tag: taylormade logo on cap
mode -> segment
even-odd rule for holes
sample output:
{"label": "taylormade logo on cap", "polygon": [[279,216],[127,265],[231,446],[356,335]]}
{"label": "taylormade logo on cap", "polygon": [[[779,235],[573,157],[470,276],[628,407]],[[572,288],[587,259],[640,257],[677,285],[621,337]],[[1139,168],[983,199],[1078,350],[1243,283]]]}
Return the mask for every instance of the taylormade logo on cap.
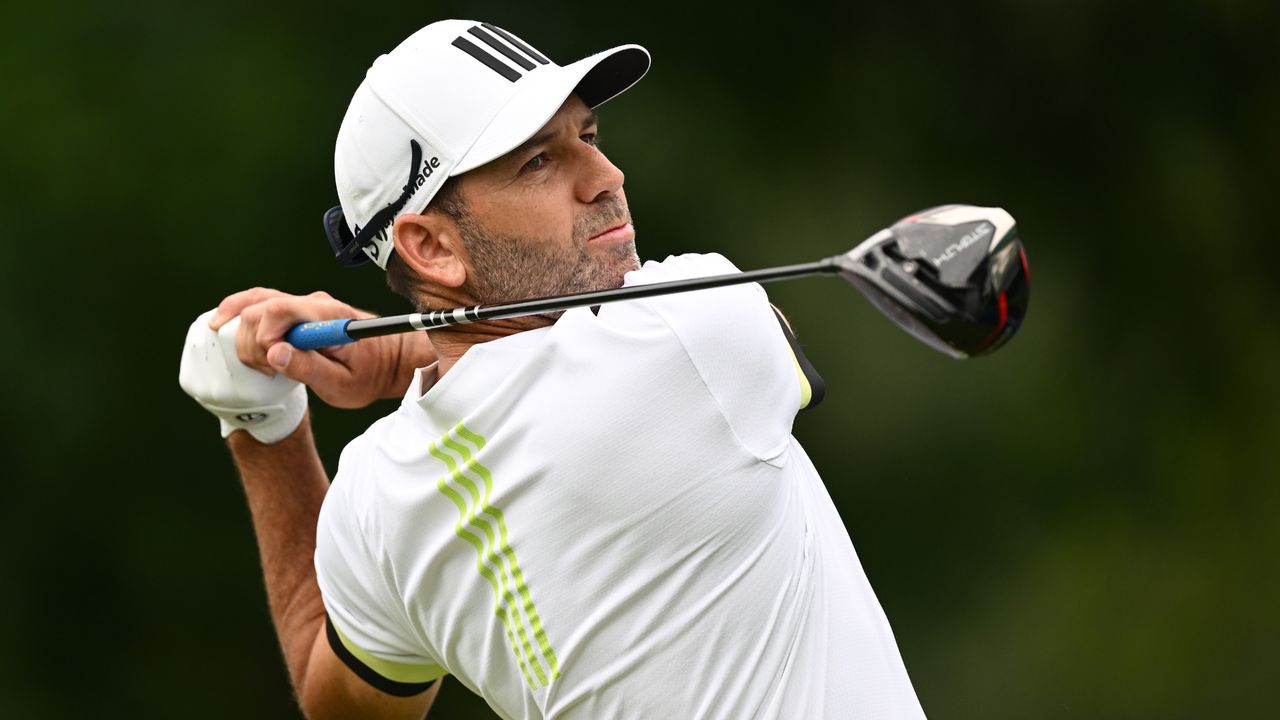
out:
{"label": "taylormade logo on cap", "polygon": [[[409,180],[403,187],[400,197],[373,217],[369,226],[373,233],[368,236],[371,244],[366,247],[374,259],[378,258],[380,246],[387,244],[389,237],[387,231],[392,225],[396,216],[405,206],[408,201],[426,182],[440,165],[440,159],[435,156],[424,162],[421,148],[416,140],[410,140],[410,159]],[[366,234],[359,225],[351,229],[355,238],[363,238]]]}
{"label": "taylormade logo on cap", "polygon": [[551,118],[572,92],[594,108],[633,85],[649,69],[649,53],[637,45],[620,46],[562,67],[514,35],[490,24],[463,20],[445,20],[426,26],[374,62],[354,95],[339,130],[335,151],[335,179],[342,212],[325,215],[331,246],[344,264],[357,264],[360,251],[384,269],[394,246],[391,228],[400,214],[422,212],[445,180],[496,159],[534,135]]}

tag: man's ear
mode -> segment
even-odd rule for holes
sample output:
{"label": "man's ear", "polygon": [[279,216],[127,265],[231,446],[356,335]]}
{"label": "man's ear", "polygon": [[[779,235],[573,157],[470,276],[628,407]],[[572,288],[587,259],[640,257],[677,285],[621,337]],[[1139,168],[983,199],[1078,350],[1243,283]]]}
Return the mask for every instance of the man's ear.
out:
{"label": "man's ear", "polygon": [[425,281],[447,287],[459,287],[467,280],[466,265],[462,257],[463,250],[457,226],[453,219],[444,213],[429,211],[424,214],[407,213],[398,217],[393,226],[395,250],[408,265]]}

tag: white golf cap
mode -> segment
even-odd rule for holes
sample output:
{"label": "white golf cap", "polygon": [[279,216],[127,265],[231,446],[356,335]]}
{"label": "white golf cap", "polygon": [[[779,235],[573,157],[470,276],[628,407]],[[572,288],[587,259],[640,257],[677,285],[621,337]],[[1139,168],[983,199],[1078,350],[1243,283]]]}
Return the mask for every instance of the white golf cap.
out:
{"label": "white golf cap", "polygon": [[648,51],[637,45],[623,45],[561,67],[517,37],[491,24],[464,20],[447,20],[429,24],[373,63],[354,95],[339,130],[335,153],[335,178],[340,204],[325,214],[325,231],[339,262],[350,267],[371,259],[383,269],[393,249],[392,224],[400,214],[421,212],[446,180],[498,158],[533,136],[574,92],[592,109],[629,88],[647,72],[650,62]]}

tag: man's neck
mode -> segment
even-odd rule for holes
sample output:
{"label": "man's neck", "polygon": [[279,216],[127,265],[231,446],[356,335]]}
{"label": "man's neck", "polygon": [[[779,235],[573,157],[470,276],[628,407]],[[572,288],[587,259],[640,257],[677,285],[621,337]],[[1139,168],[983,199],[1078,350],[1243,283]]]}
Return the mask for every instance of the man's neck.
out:
{"label": "man's neck", "polygon": [[434,346],[437,357],[437,379],[443,376],[472,346],[510,336],[522,332],[548,326],[554,323],[554,319],[543,316],[534,316],[470,324],[429,331],[428,336]]}

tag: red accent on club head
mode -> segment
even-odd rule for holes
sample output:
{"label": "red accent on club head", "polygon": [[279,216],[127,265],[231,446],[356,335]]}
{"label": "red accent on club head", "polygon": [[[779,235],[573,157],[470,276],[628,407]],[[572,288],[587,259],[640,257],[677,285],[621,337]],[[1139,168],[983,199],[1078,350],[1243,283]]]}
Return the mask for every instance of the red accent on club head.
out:
{"label": "red accent on club head", "polygon": [[1002,292],[998,297],[998,303],[999,319],[998,324],[989,337],[984,340],[978,351],[979,353],[986,350],[994,341],[998,339],[1007,324],[1008,316],[1008,307],[1006,293]]}
{"label": "red accent on club head", "polygon": [[1024,273],[1024,278],[1029,285],[1029,268],[1024,248],[1019,247],[1019,253],[1022,266]]}

